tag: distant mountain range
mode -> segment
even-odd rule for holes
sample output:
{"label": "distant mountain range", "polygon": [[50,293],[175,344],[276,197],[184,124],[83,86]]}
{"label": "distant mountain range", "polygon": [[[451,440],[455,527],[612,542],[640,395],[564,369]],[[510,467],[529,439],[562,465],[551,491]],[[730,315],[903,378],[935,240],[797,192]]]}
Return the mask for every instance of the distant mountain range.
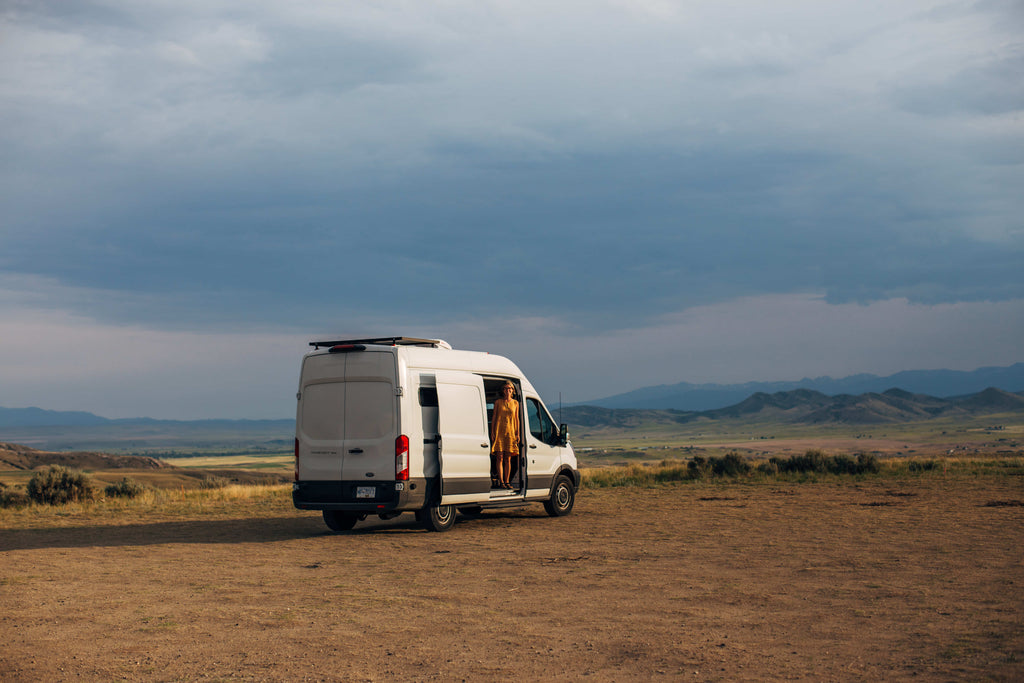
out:
{"label": "distant mountain range", "polygon": [[[1024,392],[1024,362],[1007,367],[988,367],[969,372],[945,370],[909,371],[883,377],[863,373],[840,379],[825,377],[789,382],[754,382],[734,385],[682,383],[649,387],[581,404],[569,404],[562,409],[563,420],[580,426],[595,422],[628,424],[643,412],[645,421],[661,411],[668,422],[688,421],[696,418],[720,419],[753,415],[774,416],[784,421],[819,422],[865,422],[904,421],[949,415],[970,415],[1019,411],[1024,400],[1019,392]],[[114,434],[135,440],[158,435],[240,433],[285,443],[294,430],[294,420],[164,420],[149,418],[109,419],[84,411],[55,411],[38,408],[0,408],[0,430],[42,428],[53,437],[55,428],[79,433]]]}
{"label": "distant mountain range", "polygon": [[743,419],[784,424],[836,424],[863,425],[911,422],[938,418],[974,417],[1011,413],[1024,414],[1024,392],[1012,393],[989,387],[981,392],[953,398],[941,398],[894,389],[879,393],[870,392],[855,396],[847,394],[829,396],[817,391],[802,389],[772,393],[757,392],[740,402],[728,407],[705,411],[682,411],[671,409],[613,409],[594,406],[572,406],[563,408],[561,420],[577,427],[612,427],[625,428],[666,424],[685,424],[703,420]]}
{"label": "distant mountain range", "polygon": [[57,411],[41,409],[36,407],[24,408],[8,408],[0,407],[0,428],[19,427],[44,427],[59,426],[63,427],[144,426],[163,426],[186,425],[195,426],[233,428],[276,426],[294,427],[294,419],[272,420],[242,420],[218,419],[183,421],[148,418],[109,419],[88,412],[78,411]]}
{"label": "distant mountain range", "polygon": [[[773,393],[757,392],[730,406],[704,411],[684,411],[672,409],[617,409],[594,406],[565,406],[558,420],[568,423],[574,435],[596,429],[654,429],[716,421],[756,424],[823,425],[871,425],[914,422],[938,418],[974,418],[1013,415],[1015,420],[1024,419],[1024,392],[1014,393],[991,387],[983,391],[946,399],[898,389],[832,396],[806,388]],[[212,420],[184,421],[141,419],[111,420],[86,413],[0,408],[0,440],[47,451],[113,451],[139,454],[178,455],[214,450],[228,452],[287,451],[294,439],[294,420]]]}
{"label": "distant mountain range", "polygon": [[676,384],[647,387],[609,397],[571,404],[613,408],[673,409],[687,411],[706,411],[734,405],[757,393],[769,394],[805,389],[827,395],[881,393],[893,388],[912,393],[943,397],[960,396],[979,392],[991,387],[1010,392],[1024,391],[1024,362],[1005,367],[984,367],[973,371],[929,370],[906,371],[884,377],[870,374],[860,374],[838,379],[829,377],[807,378],[797,381],[753,382],[738,384],[694,384],[683,382]]}

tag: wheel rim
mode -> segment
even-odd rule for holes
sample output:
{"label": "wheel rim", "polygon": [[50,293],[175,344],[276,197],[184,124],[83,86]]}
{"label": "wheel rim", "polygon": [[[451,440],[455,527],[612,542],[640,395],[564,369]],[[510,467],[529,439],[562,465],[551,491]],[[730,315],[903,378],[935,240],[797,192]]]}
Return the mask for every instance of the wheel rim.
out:
{"label": "wheel rim", "polygon": [[436,517],[440,523],[445,524],[453,517],[454,511],[454,507],[445,505],[447,506],[440,506],[437,508]]}
{"label": "wheel rim", "polygon": [[565,509],[568,507],[570,500],[570,493],[567,486],[563,484],[556,489],[556,505],[561,509]]}

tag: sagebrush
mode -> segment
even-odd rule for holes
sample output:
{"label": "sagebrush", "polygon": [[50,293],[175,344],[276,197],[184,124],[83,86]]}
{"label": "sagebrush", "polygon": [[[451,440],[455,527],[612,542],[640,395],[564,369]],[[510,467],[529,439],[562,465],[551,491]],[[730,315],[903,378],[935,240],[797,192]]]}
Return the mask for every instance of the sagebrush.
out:
{"label": "sagebrush", "polygon": [[26,493],[17,488],[9,487],[0,481],[0,508],[18,508],[26,506],[30,503],[30,499]]}
{"label": "sagebrush", "polygon": [[126,477],[124,477],[121,481],[107,486],[104,490],[105,496],[113,498],[134,498],[145,492],[146,488],[145,486]]}
{"label": "sagebrush", "polygon": [[874,454],[861,453],[855,458],[845,454],[835,455],[828,455],[817,449],[809,450],[803,455],[795,455],[785,459],[773,457],[767,462],[775,472],[846,474],[854,474],[877,473],[879,469],[879,463],[877,458]]}
{"label": "sagebrush", "polygon": [[50,466],[44,470],[36,472],[29,481],[27,487],[28,498],[37,503],[55,505],[77,502],[91,501],[95,499],[95,488],[90,479],[85,473],[68,469],[60,466]]}
{"label": "sagebrush", "polygon": [[855,457],[848,455],[828,455],[819,450],[810,450],[802,455],[796,455],[785,458],[772,457],[768,461],[755,463],[734,451],[722,456],[707,456],[698,455],[686,461],[665,460],[656,465],[631,464],[624,467],[591,470],[586,473],[586,485],[598,487],[621,486],[647,486],[675,482],[727,478],[734,479],[755,477],[759,478],[790,474],[803,475],[825,474],[840,475],[862,475],[879,473],[881,468],[878,458],[874,454],[861,453]]}

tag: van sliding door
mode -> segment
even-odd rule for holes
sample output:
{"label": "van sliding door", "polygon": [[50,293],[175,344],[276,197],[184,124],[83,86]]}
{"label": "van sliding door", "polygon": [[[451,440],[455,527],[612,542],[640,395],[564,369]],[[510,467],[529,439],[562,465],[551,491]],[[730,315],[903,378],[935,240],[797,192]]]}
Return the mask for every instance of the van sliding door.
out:
{"label": "van sliding door", "polygon": [[483,380],[480,376],[468,372],[454,371],[437,371],[436,376],[440,442],[438,451],[441,483],[441,504],[451,504],[487,500],[490,492],[490,442],[486,422]]}

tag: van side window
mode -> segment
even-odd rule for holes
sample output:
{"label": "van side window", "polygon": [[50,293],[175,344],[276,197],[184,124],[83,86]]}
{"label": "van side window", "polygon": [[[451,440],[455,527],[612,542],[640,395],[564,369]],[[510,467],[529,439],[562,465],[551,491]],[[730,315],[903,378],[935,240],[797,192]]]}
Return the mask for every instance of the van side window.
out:
{"label": "van side window", "polygon": [[536,439],[550,445],[558,445],[558,431],[550,417],[537,399],[531,398],[527,398],[527,408],[529,427],[530,432]]}
{"label": "van side window", "polygon": [[438,407],[438,397],[436,387],[421,387],[419,390],[419,403],[421,407]]}

